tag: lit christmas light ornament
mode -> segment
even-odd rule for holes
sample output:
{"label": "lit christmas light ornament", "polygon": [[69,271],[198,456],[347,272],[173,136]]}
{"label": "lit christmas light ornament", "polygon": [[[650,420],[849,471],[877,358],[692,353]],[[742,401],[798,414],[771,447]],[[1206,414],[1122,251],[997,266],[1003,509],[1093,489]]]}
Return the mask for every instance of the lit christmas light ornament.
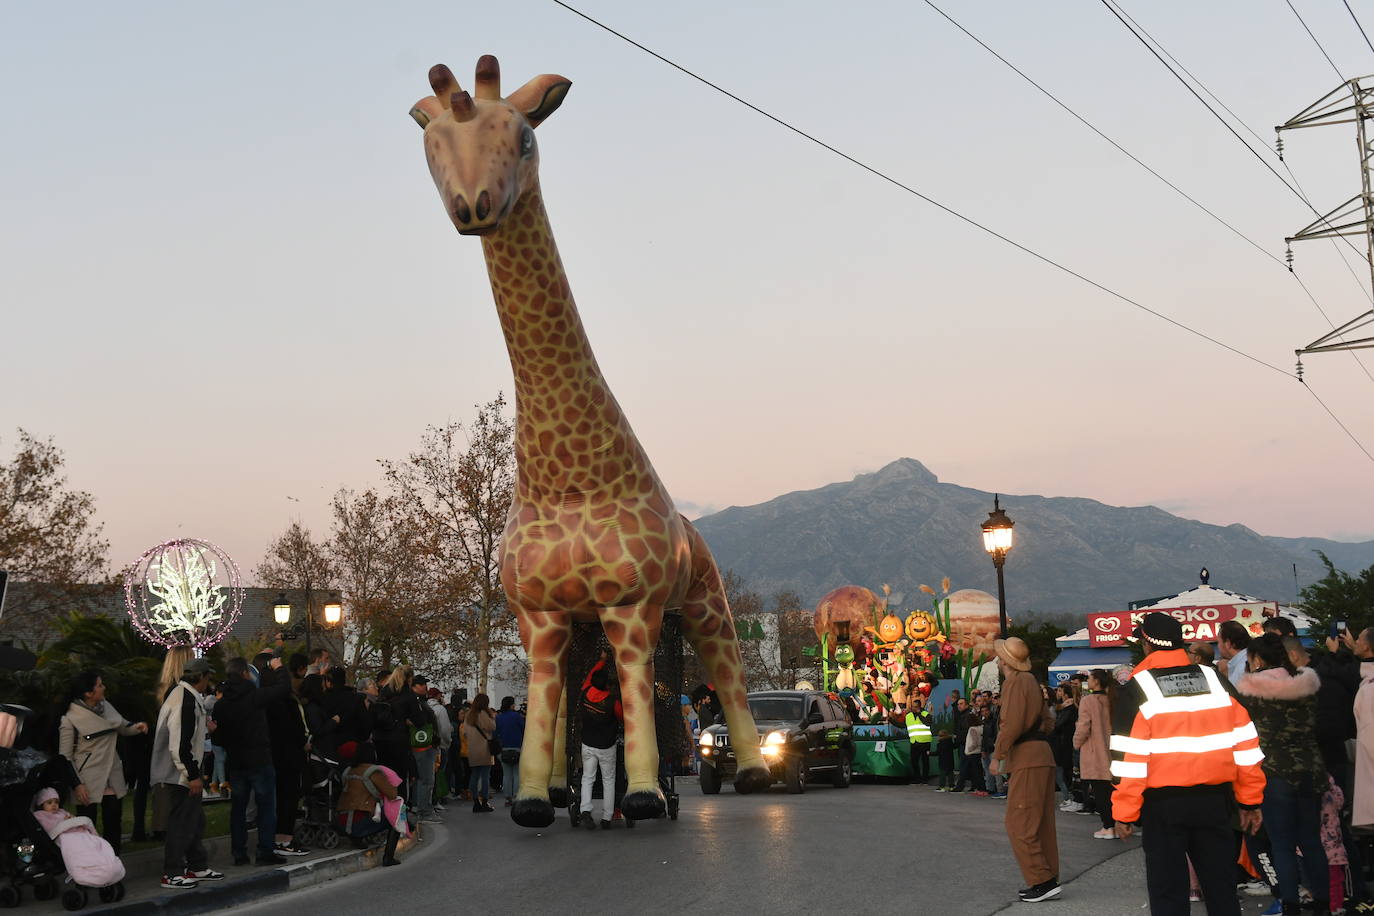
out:
{"label": "lit christmas light ornament", "polygon": [[240,615],[244,598],[238,568],[225,552],[211,543],[196,539],[177,539],[150,548],[124,572],[126,607],[136,629],[149,641],[169,647],[184,646],[203,651],[225,638]]}

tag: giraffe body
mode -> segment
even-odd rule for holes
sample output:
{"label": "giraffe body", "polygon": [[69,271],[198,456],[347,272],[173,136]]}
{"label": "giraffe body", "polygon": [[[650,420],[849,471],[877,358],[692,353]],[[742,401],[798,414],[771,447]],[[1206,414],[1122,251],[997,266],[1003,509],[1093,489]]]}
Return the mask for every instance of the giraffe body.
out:
{"label": "giraffe body", "polygon": [[527,728],[521,757],[520,792],[511,816],[524,826],[546,827],[554,816],[548,788],[562,769],[559,712],[569,706],[563,692],[572,622],[599,620],[614,650],[625,717],[625,752],[629,786],[621,808],[631,818],[655,817],[663,811],[653,719],[654,675],[652,657],[666,609],[682,610],[684,634],[700,654],[725,709],[741,768],[736,789],[749,792],[770,782],[758,748],[757,731],[746,706],[743,670],[732,620],[719,572],[703,539],[678,512],[610,390],[588,343],[558,252],[539,190],[533,129],[560,104],[570,83],[556,76],[540,76],[502,100],[496,61],[488,55],[477,64],[476,99],[461,91],[445,66],[430,71],[435,96],[422,100],[411,112],[425,128],[425,146],[431,173],[459,233],[481,235],[490,281],[515,378],[517,482],[500,550],[503,589],[516,614],[530,666]]}

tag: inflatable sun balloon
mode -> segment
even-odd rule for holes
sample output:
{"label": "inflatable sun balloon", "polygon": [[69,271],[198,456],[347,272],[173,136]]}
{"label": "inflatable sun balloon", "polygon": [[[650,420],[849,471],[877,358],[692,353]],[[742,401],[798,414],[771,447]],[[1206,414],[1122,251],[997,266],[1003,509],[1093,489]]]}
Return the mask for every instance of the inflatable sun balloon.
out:
{"label": "inflatable sun balloon", "polygon": [[815,611],[814,626],[818,638],[828,637],[831,646],[845,643],[858,650],[865,627],[872,626],[874,608],[883,604],[875,593],[864,587],[848,585],[834,589],[822,598]]}

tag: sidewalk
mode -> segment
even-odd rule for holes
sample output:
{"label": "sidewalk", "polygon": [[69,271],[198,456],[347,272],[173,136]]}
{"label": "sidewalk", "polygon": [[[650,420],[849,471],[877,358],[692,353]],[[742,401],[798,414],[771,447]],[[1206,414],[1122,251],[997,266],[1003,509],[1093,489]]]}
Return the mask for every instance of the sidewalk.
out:
{"label": "sidewalk", "polygon": [[[1138,841],[1131,841],[1130,846],[1123,852],[1095,866],[1064,886],[1061,897],[1039,904],[1025,904],[1013,902],[995,912],[1001,914],[1023,913],[1038,908],[1044,909],[1051,916],[1149,916],[1143,852]],[[1241,911],[1246,916],[1262,913],[1272,902],[1272,898],[1243,896],[1239,898]],[[1203,903],[1194,903],[1191,909],[1194,916],[1204,916],[1206,909]]]}
{"label": "sidewalk", "polygon": [[[307,887],[379,866],[382,849],[355,850],[345,842],[334,850],[314,850],[307,856],[290,858],[287,864],[275,867],[233,866],[227,837],[206,839],[210,867],[226,874],[223,880],[203,883],[194,890],[169,890],[161,887],[162,849],[149,849],[121,856],[126,868],[125,898],[117,903],[101,904],[96,889],[89,890],[86,911],[113,914],[187,914],[207,912],[241,904],[275,894]],[[36,901],[32,895],[32,888],[24,887],[22,906],[26,913],[62,913],[61,895],[50,901]],[[446,840],[446,824],[424,824],[419,837],[424,846],[440,845]],[[403,858],[420,845],[416,841],[402,840],[398,847],[398,857]],[[63,882],[63,890],[71,886]]]}

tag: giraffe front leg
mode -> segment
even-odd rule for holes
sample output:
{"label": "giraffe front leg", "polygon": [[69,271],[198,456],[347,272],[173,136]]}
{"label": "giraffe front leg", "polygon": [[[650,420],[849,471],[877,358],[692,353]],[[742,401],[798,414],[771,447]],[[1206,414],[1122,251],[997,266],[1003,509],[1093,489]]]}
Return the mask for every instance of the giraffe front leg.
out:
{"label": "giraffe front leg", "polygon": [[660,818],[665,812],[665,800],[657,778],[659,762],[654,714],[654,692],[655,670],[653,654],[661,630],[663,609],[656,605],[601,609],[600,616],[607,638],[615,652],[624,718],[625,760],[628,781],[626,793],[621,803],[621,811],[630,821]]}
{"label": "giraffe front leg", "polygon": [[511,811],[512,819],[522,826],[537,828],[547,827],[555,821],[555,812],[549,796],[550,781],[553,771],[559,708],[564,689],[567,650],[571,633],[571,617],[563,612],[524,612],[524,617],[529,629],[527,647],[530,663],[527,718],[520,763],[520,789]]}

